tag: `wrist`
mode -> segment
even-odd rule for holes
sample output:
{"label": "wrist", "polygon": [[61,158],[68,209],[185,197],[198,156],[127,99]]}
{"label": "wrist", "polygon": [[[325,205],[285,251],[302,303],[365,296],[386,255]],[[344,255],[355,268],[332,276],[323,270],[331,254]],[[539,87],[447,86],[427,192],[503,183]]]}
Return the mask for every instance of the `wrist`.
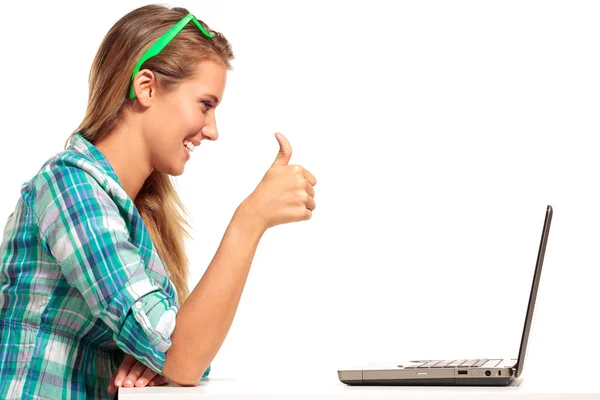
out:
{"label": "wrist", "polygon": [[260,237],[264,234],[268,227],[264,220],[257,211],[256,207],[254,207],[249,199],[247,199],[240,204],[236,210],[231,222],[240,227],[249,234]]}

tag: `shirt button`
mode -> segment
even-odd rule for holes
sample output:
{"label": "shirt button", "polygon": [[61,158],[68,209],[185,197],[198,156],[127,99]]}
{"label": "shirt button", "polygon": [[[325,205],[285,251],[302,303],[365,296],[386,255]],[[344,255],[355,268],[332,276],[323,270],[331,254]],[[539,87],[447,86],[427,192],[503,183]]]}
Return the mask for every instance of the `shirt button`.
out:
{"label": "shirt button", "polygon": [[135,306],[137,309],[141,309],[143,305],[142,304],[141,302],[137,302],[136,301]]}

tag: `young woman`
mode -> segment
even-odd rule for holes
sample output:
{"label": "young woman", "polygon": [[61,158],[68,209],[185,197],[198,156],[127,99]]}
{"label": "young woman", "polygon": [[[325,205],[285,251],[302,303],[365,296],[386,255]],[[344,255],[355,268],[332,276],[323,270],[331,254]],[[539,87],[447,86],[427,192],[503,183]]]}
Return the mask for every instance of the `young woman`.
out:
{"label": "young woman", "polygon": [[188,263],[183,242],[186,234],[185,212],[169,177],[183,174],[185,163],[202,141],[218,139],[215,110],[221,101],[233,53],[227,39],[181,8],[145,6],[128,13],[111,28],[100,46],[91,69],[89,103],[84,120],[68,140],[66,149],[48,160],[34,177],[22,186],[20,198],[5,227],[0,252],[0,398],[111,398],[118,387],[163,384],[169,379],[180,385],[193,385],[209,373],[211,363],[229,331],[258,243],[265,231],[275,225],[310,219],[315,208],[314,176],[299,165],[289,165],[291,146],[283,135],[275,134],[281,148],[274,162],[254,191],[237,208],[211,264],[191,294],[188,290]]}

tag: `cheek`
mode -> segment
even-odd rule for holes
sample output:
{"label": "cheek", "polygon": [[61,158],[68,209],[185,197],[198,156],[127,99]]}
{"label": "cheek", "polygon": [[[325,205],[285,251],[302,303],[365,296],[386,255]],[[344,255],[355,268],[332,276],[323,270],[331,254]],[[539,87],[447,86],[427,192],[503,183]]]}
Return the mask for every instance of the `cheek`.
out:
{"label": "cheek", "polygon": [[169,103],[165,102],[161,106],[152,116],[148,121],[148,130],[151,134],[154,150],[160,150],[163,154],[165,149],[169,148],[175,151],[175,145],[180,143],[185,136],[199,132],[204,125],[205,121],[205,116],[202,112],[202,106],[194,102],[184,101],[174,101]]}
{"label": "cheek", "polygon": [[190,104],[182,105],[181,110],[181,122],[185,131],[184,134],[187,135],[198,132],[202,128],[204,124],[205,117],[202,111],[202,105],[194,103]]}
{"label": "cheek", "polygon": [[182,149],[178,145],[182,142],[182,137],[183,128],[181,120],[180,110],[176,107],[162,107],[159,112],[155,112],[147,121],[147,127],[146,131],[152,160],[154,167],[160,169],[164,167],[172,158],[177,156],[178,151]]}
{"label": "cheek", "polygon": [[161,139],[165,139],[174,134],[177,134],[177,131],[181,129],[180,124],[181,124],[180,109],[174,105],[168,104],[162,104],[158,107],[151,109],[152,114],[150,119],[148,128],[153,132],[153,138],[158,141]]}

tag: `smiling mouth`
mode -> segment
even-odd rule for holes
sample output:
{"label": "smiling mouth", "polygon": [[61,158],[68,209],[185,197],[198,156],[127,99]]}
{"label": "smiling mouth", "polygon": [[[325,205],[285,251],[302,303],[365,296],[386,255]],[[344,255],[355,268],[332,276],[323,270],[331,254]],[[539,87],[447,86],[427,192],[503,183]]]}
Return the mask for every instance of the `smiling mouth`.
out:
{"label": "smiling mouth", "polygon": [[188,149],[190,152],[191,153],[193,152],[195,148],[194,144],[189,141],[185,140],[183,143],[184,147]]}

